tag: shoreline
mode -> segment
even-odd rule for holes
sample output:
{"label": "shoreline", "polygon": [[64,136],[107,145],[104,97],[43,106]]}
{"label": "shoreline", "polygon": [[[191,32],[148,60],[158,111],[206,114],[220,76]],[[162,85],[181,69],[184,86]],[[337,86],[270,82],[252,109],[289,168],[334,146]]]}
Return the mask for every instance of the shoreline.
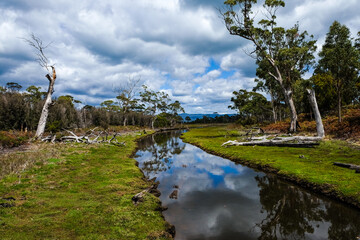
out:
{"label": "shoreline", "polygon": [[316,194],[326,197],[339,203],[355,209],[360,212],[360,202],[350,196],[346,196],[342,193],[338,191],[334,190],[330,184],[320,184],[316,183],[288,174],[281,173],[281,170],[275,168],[267,164],[257,163],[247,160],[243,159],[240,157],[232,156],[229,154],[221,153],[203,146],[199,142],[194,142],[186,138],[183,133],[180,138],[185,142],[191,144],[201,149],[210,154],[225,158],[236,163],[238,163],[256,170],[258,170],[268,174],[274,174],[282,180],[292,183],[305,189]]}
{"label": "shoreline", "polygon": [[[18,239],[26,235],[30,239],[34,239],[41,234],[46,238],[59,237],[63,239],[72,239],[80,237],[86,238],[104,234],[109,237],[125,238],[132,236],[143,238],[159,237],[163,239],[174,239],[169,232],[170,227],[163,217],[160,199],[152,194],[146,194],[143,202],[136,207],[130,199],[138,192],[151,185],[145,178],[143,174],[136,165],[136,161],[132,156],[137,149],[136,143],[139,139],[150,135],[153,131],[148,131],[146,135],[128,134],[120,136],[127,144],[119,148],[108,144],[90,145],[75,144],[63,145],[56,145],[56,155],[46,155],[41,164],[35,164],[21,173],[21,185],[15,178],[14,174],[7,175],[1,182],[0,194],[4,201],[12,200],[8,208],[2,208],[3,217],[4,227],[2,232],[4,237],[19,235]],[[117,227],[110,231],[103,228],[110,223]],[[111,222],[116,219],[124,219],[116,224]],[[37,230],[28,232],[32,225]],[[28,225],[25,229],[22,224],[24,220]],[[134,231],[130,231],[130,226],[134,227]],[[91,231],[84,231],[91,227]],[[20,154],[29,154],[24,151]],[[148,222],[144,227],[143,222]],[[48,224],[42,224],[43,220]]]}

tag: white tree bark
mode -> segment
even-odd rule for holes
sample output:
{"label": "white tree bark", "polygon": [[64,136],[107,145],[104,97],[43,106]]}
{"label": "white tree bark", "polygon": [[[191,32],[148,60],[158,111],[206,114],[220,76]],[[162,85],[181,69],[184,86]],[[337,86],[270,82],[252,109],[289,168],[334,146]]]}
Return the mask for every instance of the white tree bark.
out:
{"label": "white tree bark", "polygon": [[309,100],[314,113],[315,117],[317,132],[318,136],[322,138],[324,138],[325,137],[325,133],[324,129],[320,112],[318,108],[317,102],[316,100],[315,91],[312,89],[307,89],[307,91],[309,95]]}
{"label": "white tree bark", "polygon": [[46,76],[46,77],[49,81],[49,86],[46,98],[42,111],[38,124],[37,129],[35,136],[35,138],[40,138],[43,134],[44,133],[47,120],[49,112],[49,108],[52,103],[52,95],[54,91],[54,86],[56,78],[56,72],[54,67],[52,66],[51,65],[52,71],[52,75],[51,77],[48,73]]}

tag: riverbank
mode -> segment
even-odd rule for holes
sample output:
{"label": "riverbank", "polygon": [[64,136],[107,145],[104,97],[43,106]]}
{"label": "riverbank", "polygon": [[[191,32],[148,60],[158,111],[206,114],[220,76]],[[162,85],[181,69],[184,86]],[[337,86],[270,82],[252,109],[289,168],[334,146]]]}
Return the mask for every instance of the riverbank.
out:
{"label": "riverbank", "polygon": [[188,132],[184,133],[182,137],[184,141],[195,145],[212,154],[224,157],[236,162],[270,173],[274,173],[278,175],[283,179],[293,182],[313,191],[323,194],[331,198],[336,199],[360,209],[360,174],[356,174],[354,170],[347,169],[333,166],[333,162],[340,162],[360,165],[360,149],[352,148],[347,142],[337,141],[325,141],[315,148],[299,148],[277,147],[243,146],[221,147],[222,143],[231,140],[239,139],[241,134],[239,131],[218,126],[196,129],[192,129]]}
{"label": "riverbank", "polygon": [[[118,142],[125,142],[125,146],[120,147],[107,144],[94,144],[90,145],[82,144],[41,144],[29,151],[9,153],[11,158],[26,159],[35,165],[30,168],[25,167],[10,174],[5,174],[0,181],[0,219],[1,223],[0,234],[3,239],[172,239],[166,231],[168,227],[160,211],[160,199],[150,194],[146,194],[143,202],[135,206],[131,199],[136,194],[149,187],[151,183],[146,180],[136,164],[135,160],[130,157],[136,148],[136,140],[143,136],[134,132],[121,135]],[[20,164],[26,164],[25,160]],[[13,167],[9,162],[9,168]]]}

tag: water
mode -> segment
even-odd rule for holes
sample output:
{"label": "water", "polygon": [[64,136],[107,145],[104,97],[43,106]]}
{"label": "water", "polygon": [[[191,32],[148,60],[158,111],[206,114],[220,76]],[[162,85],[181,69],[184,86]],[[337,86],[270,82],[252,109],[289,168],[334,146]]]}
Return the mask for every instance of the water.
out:
{"label": "water", "polygon": [[[139,144],[139,149],[136,155],[139,166],[150,179],[155,177],[160,183],[158,188],[162,193],[160,197],[162,204],[168,208],[163,214],[168,222],[174,225],[176,229],[176,239],[224,239],[228,240],[239,239],[243,240],[250,239],[311,239],[356,240],[360,235],[360,212],[324,198],[319,197],[291,184],[281,181],[277,177],[266,174],[207,153],[192,145],[182,142],[180,138],[181,131],[172,131],[151,136],[142,140]],[[172,199],[168,196],[175,190],[179,191],[176,199]]]}

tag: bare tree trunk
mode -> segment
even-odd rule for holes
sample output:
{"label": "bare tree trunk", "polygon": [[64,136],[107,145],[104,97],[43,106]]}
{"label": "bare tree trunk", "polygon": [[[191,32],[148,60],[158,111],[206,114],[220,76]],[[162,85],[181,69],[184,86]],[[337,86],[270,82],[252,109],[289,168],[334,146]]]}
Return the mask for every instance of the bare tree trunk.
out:
{"label": "bare tree trunk", "polygon": [[317,102],[316,100],[315,91],[312,89],[307,89],[307,91],[309,95],[309,100],[312,107],[315,118],[316,123],[317,131],[318,136],[323,138],[324,136],[325,138],[325,133],[321,117],[320,112],[318,108]]}
{"label": "bare tree trunk", "polygon": [[271,102],[273,117],[275,124],[277,121],[276,111],[273,94],[270,92],[271,98]]}
{"label": "bare tree trunk", "polygon": [[282,89],[285,99],[290,111],[291,119],[289,130],[289,132],[296,132],[297,119],[297,114],[294,102],[293,100],[291,88],[286,88],[284,85],[283,77],[278,67],[275,63],[275,60],[269,57],[267,58],[269,62],[273,67],[276,73],[276,74],[271,73],[273,72],[267,72],[277,81],[278,81]]}
{"label": "bare tree trunk", "polygon": [[289,130],[289,132],[296,132],[297,122],[298,119],[296,110],[294,102],[292,96],[292,91],[288,89],[286,89],[281,83],[281,86],[284,92],[285,98],[286,101],[290,111],[290,116],[291,120]]}
{"label": "bare tree trunk", "polygon": [[340,90],[336,90],[338,91],[338,121],[341,122],[342,122],[342,118],[341,107],[342,109],[341,95]]}
{"label": "bare tree trunk", "polygon": [[38,138],[42,136],[45,130],[45,128],[49,111],[49,108],[52,102],[52,95],[54,91],[54,85],[56,78],[56,72],[54,67],[53,66],[51,67],[53,72],[52,74],[52,78],[48,73],[46,76],[46,77],[49,81],[49,86],[45,102],[43,106],[41,115],[38,123],[37,130],[35,136],[35,138]]}
{"label": "bare tree trunk", "polygon": [[154,128],[154,124],[157,118],[157,116],[154,116],[151,121],[151,126],[153,130]]}
{"label": "bare tree trunk", "polygon": [[124,115],[123,127],[124,126],[128,125],[127,124],[127,115]]}

